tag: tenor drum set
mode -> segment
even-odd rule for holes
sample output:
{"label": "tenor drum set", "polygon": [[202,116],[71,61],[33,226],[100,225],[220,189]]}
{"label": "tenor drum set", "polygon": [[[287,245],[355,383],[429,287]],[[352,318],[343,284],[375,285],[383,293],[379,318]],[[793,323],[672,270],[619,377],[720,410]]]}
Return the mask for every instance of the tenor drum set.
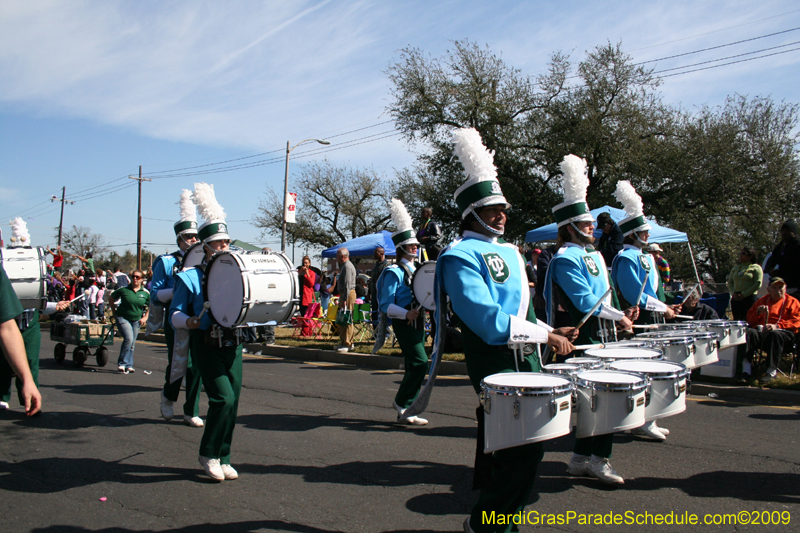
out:
{"label": "tenor drum set", "polygon": [[13,288],[24,310],[32,309],[39,310],[44,309],[47,294],[46,285],[46,264],[45,253],[41,247],[21,247],[0,248],[0,259]]}

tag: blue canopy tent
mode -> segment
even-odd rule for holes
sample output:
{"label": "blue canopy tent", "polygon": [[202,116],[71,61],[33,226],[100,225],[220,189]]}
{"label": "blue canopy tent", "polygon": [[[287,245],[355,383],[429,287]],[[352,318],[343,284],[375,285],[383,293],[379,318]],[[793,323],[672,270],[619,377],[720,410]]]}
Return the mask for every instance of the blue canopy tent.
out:
{"label": "blue canopy tent", "polygon": [[384,230],[378,233],[362,236],[323,250],[322,257],[327,258],[335,257],[338,250],[343,247],[348,249],[351,257],[372,257],[375,249],[380,246],[384,248],[386,257],[396,257],[396,250],[391,238],[391,232]]}
{"label": "blue canopy tent", "polygon": [[[680,232],[657,224],[652,220],[647,220],[652,227],[650,232],[649,242],[655,243],[674,242],[688,242],[688,237],[686,233]],[[534,242],[555,241],[557,237],[557,225],[554,221],[554,223],[529,231],[526,235],[525,241],[530,243]],[[615,208],[608,206],[603,207],[591,210],[592,215],[596,220],[600,213],[609,212],[613,220],[618,223],[625,218],[626,214],[624,210]],[[596,229],[594,233],[595,238],[599,239],[602,234],[602,229]]]}

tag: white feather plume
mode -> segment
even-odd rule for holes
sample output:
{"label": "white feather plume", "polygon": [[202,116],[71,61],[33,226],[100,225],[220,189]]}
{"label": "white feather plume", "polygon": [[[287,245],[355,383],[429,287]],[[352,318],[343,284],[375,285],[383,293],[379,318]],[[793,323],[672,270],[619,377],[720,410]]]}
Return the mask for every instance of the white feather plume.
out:
{"label": "white feather plume", "polygon": [[20,217],[16,217],[9,221],[12,231],[12,242],[23,243],[30,243],[30,235],[27,229],[27,223]]}
{"label": "white feather plume", "polygon": [[390,212],[392,220],[398,232],[399,231],[404,231],[413,228],[413,224],[412,219],[402,201],[396,198],[392,198],[390,204]]}
{"label": "white feather plume", "polygon": [[568,154],[559,165],[563,176],[564,202],[572,203],[580,201],[585,201],[589,183],[586,160],[572,154]]}
{"label": "white feather plume", "polygon": [[483,144],[479,132],[473,128],[459,128],[454,131],[451,141],[454,145],[453,150],[454,155],[458,158],[464,168],[464,173],[467,177],[479,181],[488,181],[497,179],[497,171],[493,163],[494,152],[487,149]]}
{"label": "white feather plume", "polygon": [[614,195],[618,201],[622,204],[625,211],[628,216],[637,216],[643,214],[643,201],[629,181],[625,180],[618,181]]}
{"label": "white feather plume", "polygon": [[183,188],[178,204],[180,208],[180,222],[185,222],[189,221],[196,222],[197,217],[196,214],[196,209],[192,199],[192,191]]}
{"label": "white feather plume", "polygon": [[214,191],[214,186],[203,182],[195,183],[192,199],[199,211],[200,215],[207,222],[217,220],[225,220],[226,215],[221,205],[217,202]]}

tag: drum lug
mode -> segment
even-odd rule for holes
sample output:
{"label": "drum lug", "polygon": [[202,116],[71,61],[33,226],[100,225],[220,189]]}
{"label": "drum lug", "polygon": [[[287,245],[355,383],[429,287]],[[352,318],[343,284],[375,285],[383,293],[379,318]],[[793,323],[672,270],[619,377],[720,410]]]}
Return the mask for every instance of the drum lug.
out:
{"label": "drum lug", "polygon": [[675,398],[678,398],[680,395],[680,384],[679,380],[676,380],[673,384],[674,394]]}
{"label": "drum lug", "polygon": [[635,401],[634,396],[630,393],[628,393],[628,411],[629,413],[633,412],[633,411],[635,407]]}
{"label": "drum lug", "polygon": [[485,391],[482,391],[480,397],[484,410],[485,414],[491,414],[491,395],[486,393]]}
{"label": "drum lug", "polygon": [[551,393],[550,408],[551,414],[551,418],[555,418],[558,412],[558,403],[556,400],[554,392]]}
{"label": "drum lug", "polygon": [[646,377],[645,398],[645,406],[649,406],[651,398],[651,389],[652,383],[649,377],[647,379]]}
{"label": "drum lug", "polygon": [[513,405],[513,414],[515,419],[518,419],[520,414],[520,403],[518,398],[515,398]]}
{"label": "drum lug", "polygon": [[693,344],[689,346],[689,352],[691,356],[694,356],[696,353],[696,346]]}
{"label": "drum lug", "polygon": [[592,412],[596,412],[597,406],[597,397],[596,390],[593,385],[591,395],[591,410]]}

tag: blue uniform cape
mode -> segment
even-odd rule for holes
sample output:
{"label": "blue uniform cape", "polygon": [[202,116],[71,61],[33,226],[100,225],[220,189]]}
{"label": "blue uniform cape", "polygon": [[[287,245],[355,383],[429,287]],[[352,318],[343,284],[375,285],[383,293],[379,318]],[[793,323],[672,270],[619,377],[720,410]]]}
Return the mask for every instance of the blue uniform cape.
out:
{"label": "blue uniform cape", "polygon": [[660,277],[652,255],[643,253],[638,247],[631,245],[625,245],[623,251],[617,255],[612,263],[612,278],[617,289],[629,305],[635,305],[645,277],[645,273],[649,272],[646,284],[639,307],[649,311],[665,312],[668,306],[659,300],[657,294]]}

